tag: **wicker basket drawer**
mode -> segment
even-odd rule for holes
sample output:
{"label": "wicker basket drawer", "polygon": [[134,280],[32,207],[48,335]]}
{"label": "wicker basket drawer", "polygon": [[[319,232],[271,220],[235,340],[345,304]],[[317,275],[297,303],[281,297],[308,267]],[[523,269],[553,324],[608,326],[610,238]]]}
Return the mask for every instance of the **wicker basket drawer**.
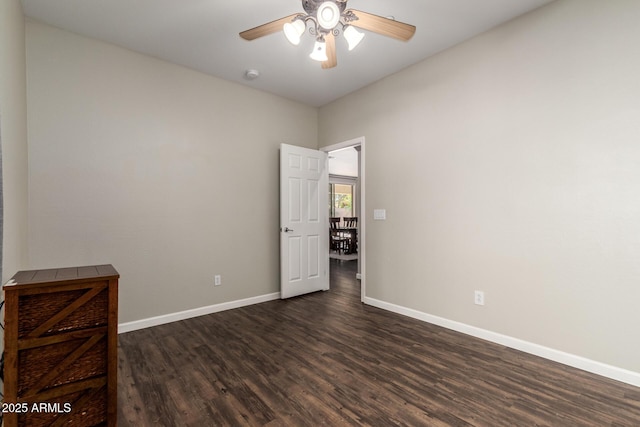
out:
{"label": "wicker basket drawer", "polygon": [[107,369],[107,345],[106,336],[102,336],[97,342],[76,358],[67,364],[63,370],[43,383],[45,377],[77,351],[86,343],[87,339],[74,339],[36,348],[19,351],[18,368],[18,395],[23,395],[34,387],[38,387],[43,391],[59,386],[87,379],[106,375]]}
{"label": "wicker basket drawer", "polygon": [[19,299],[18,335],[20,339],[27,336],[49,319],[76,301],[96,286],[104,286],[103,290],[68,315],[39,335],[44,336],[69,331],[106,325],[108,318],[108,297],[109,293],[105,283],[96,282],[88,285],[92,286],[84,289],[60,291],[51,293],[24,295]]}

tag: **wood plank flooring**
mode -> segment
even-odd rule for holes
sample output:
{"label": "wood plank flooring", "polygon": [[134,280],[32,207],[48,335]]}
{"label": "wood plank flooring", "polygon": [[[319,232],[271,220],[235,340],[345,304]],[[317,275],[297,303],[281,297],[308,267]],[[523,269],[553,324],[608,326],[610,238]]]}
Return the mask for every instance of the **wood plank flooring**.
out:
{"label": "wood plank flooring", "polygon": [[119,335],[119,426],[337,426],[346,425],[403,426],[640,426],[640,389],[455,332],[361,304],[359,284],[355,279],[355,262],[331,260],[332,290],[282,301],[278,300]]}

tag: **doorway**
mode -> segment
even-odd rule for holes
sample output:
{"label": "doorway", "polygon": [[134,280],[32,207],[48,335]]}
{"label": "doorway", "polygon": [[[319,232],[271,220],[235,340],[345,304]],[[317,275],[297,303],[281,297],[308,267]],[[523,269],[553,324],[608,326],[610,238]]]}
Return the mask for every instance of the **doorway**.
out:
{"label": "doorway", "polygon": [[328,213],[330,220],[330,235],[329,256],[332,260],[336,259],[345,261],[358,260],[358,232],[357,221],[359,216],[358,201],[358,181],[357,166],[358,162],[357,153],[353,148],[349,148],[328,152],[329,188],[329,199]]}
{"label": "doorway", "polygon": [[[323,147],[319,150],[329,153],[330,158],[335,151],[336,154],[343,150],[352,150],[357,160],[355,166],[357,171],[355,174],[352,197],[352,208],[353,216],[358,216],[358,242],[357,261],[356,278],[360,280],[361,290],[361,301],[364,301],[366,286],[365,278],[366,266],[366,226],[365,203],[365,137],[358,138]],[[354,173],[340,176],[343,180]],[[338,184],[350,184],[350,181],[345,182],[338,182]]]}

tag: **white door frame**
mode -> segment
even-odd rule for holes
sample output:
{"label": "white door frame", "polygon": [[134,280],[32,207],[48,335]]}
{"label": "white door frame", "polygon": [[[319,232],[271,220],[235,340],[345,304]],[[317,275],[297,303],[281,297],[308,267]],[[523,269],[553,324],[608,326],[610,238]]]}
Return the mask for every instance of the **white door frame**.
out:
{"label": "white door frame", "polygon": [[359,215],[358,254],[358,260],[360,268],[360,273],[359,278],[361,281],[361,302],[364,302],[366,291],[366,219],[365,202],[366,198],[365,183],[365,136],[360,137],[323,147],[320,148],[321,151],[328,152],[350,147],[360,146],[359,178],[360,182]]}

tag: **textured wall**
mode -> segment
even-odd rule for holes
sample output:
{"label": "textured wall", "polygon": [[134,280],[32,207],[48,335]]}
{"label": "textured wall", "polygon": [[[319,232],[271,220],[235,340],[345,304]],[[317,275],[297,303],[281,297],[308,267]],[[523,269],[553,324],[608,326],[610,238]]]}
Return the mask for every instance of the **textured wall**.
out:
{"label": "textured wall", "polygon": [[[640,343],[637,336],[640,266],[640,199],[636,196],[640,183],[640,107],[640,52],[636,44],[640,37],[640,1],[560,0],[464,43],[320,109],[319,142],[321,146],[361,136],[366,137],[367,296],[640,373]],[[387,208],[387,221],[372,221],[373,208]],[[484,290],[486,305],[482,307],[473,304],[473,290]]]}
{"label": "textured wall", "polygon": [[19,270],[27,266],[27,209],[28,203],[27,142],[26,77],[25,48],[25,26],[20,0],[5,0],[0,3],[0,141],[2,145],[2,186],[1,193],[4,204],[2,212],[3,231],[0,235],[2,239],[2,257],[1,278],[3,283]]}
{"label": "textured wall", "polygon": [[[281,142],[310,147],[317,147],[317,110],[291,101],[37,23],[27,23],[30,190],[30,263],[34,267],[111,263],[121,272],[120,323],[271,293],[279,291],[279,198],[278,149]],[[214,288],[213,281],[215,274],[222,275],[222,286]]]}

